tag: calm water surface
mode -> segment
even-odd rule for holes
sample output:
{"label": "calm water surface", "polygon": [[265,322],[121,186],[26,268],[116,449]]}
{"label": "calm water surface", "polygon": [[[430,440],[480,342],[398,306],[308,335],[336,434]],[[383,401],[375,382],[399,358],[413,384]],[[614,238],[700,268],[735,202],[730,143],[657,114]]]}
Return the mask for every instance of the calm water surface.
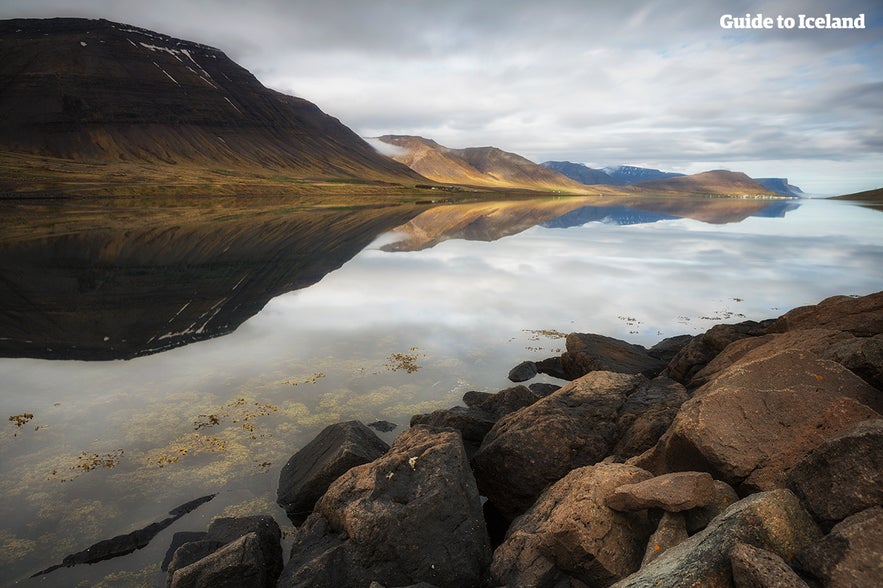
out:
{"label": "calm water surface", "polygon": [[[270,512],[285,526],[285,515],[274,503],[278,473],[287,458],[325,426],[341,420],[391,420],[399,429],[382,436],[390,442],[413,414],[456,405],[465,391],[504,389],[508,369],[520,361],[559,355],[564,343],[554,332],[594,332],[649,346],[670,335],[702,333],[716,323],[769,318],[835,294],[863,295],[883,289],[883,213],[839,201],[803,201],[776,216],[752,216],[740,222],[714,224],[668,215],[626,214],[618,210],[582,224],[578,211],[493,241],[451,239],[419,251],[385,251],[385,235],[313,286],[278,296],[231,334],[137,359],[98,362],[0,359],[0,415],[34,415],[20,426],[9,420],[0,431],[0,584],[25,586],[162,585],[159,566],[174,531],[203,530],[213,517]],[[29,581],[27,577],[98,541],[137,529],[164,518],[173,507],[211,492],[219,495],[158,535],[149,546],[130,555],[92,565],[63,569]]]}

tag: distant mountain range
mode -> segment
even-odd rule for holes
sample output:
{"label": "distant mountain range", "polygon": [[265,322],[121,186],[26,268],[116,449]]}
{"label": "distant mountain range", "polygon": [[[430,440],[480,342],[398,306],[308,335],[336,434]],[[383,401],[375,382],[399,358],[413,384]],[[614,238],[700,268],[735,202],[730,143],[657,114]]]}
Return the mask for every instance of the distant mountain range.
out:
{"label": "distant mountain range", "polygon": [[[548,161],[540,164],[547,168],[558,172],[578,182],[589,185],[602,185],[625,186],[639,184],[643,187],[652,188],[662,187],[666,190],[677,189],[677,186],[689,187],[691,192],[700,187],[691,184],[693,182],[683,183],[649,184],[647,183],[671,178],[684,177],[685,174],[661,171],[657,169],[624,165],[615,167],[597,168],[592,168],[584,164],[565,161]],[[781,195],[799,197],[803,195],[802,189],[789,184],[787,178],[748,178],[764,188],[763,192],[770,192]],[[731,183],[734,178],[730,178],[726,183]],[[746,188],[757,188],[746,184]]]}

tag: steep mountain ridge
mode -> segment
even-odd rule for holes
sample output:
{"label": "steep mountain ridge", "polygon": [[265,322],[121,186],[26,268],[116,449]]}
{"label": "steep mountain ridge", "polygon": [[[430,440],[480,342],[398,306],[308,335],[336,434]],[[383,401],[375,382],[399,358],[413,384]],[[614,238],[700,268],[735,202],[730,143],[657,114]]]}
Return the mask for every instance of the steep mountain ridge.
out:
{"label": "steep mountain ridge", "polygon": [[713,170],[708,172],[637,183],[630,188],[645,191],[662,192],[667,193],[672,192],[690,194],[738,195],[775,195],[773,191],[761,185],[742,172],[734,172],[726,170]]}
{"label": "steep mountain ridge", "polygon": [[143,29],[104,20],[61,18],[57,19],[14,19],[0,22],[0,147],[3,151],[89,162],[134,162],[279,170],[294,178],[327,179],[352,179],[411,183],[424,180],[408,168],[382,156],[351,130],[307,100],[266,89],[254,76],[217,49]]}

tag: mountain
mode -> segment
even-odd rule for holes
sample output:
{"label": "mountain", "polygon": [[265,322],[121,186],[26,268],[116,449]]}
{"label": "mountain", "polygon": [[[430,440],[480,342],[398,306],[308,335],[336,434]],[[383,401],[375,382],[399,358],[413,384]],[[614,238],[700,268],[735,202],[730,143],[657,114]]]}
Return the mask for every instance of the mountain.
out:
{"label": "mountain", "polygon": [[624,165],[607,168],[603,169],[615,180],[622,183],[619,185],[629,185],[641,182],[659,180],[684,176],[684,174],[673,172],[664,172],[657,169]]}
{"label": "mountain", "polygon": [[696,174],[636,183],[631,187],[639,189],[643,192],[666,192],[690,194],[719,195],[774,195],[773,191],[765,187],[741,172],[735,172],[724,170],[716,170]]}
{"label": "mountain", "polygon": [[[350,180],[415,184],[423,179],[406,167],[379,154],[354,132],[307,100],[279,93],[263,86],[252,74],[232,61],[221,50],[135,27],[103,20],[58,18],[0,20],[0,150],[6,157],[0,165],[0,183],[33,162],[28,157],[45,157],[53,165],[70,161],[93,165],[128,164],[127,173],[134,163],[177,167],[183,176],[186,169],[270,171],[301,180]],[[117,167],[104,170],[103,178],[112,177]]]}
{"label": "mountain", "polygon": [[760,184],[778,194],[783,195],[797,197],[801,197],[805,194],[799,187],[789,184],[787,178],[754,178],[754,181]]}
{"label": "mountain", "polygon": [[478,147],[462,149],[453,149],[443,146],[432,140],[421,137],[401,135],[385,135],[375,139],[394,148],[387,150],[395,160],[405,164],[422,176],[443,184],[453,184],[487,188],[497,188],[585,193],[583,185],[514,153],[506,152],[494,147]]}
{"label": "mountain", "polygon": [[575,163],[567,161],[548,161],[541,164],[542,166],[557,172],[585,185],[620,185],[604,170],[589,167],[581,163]]}

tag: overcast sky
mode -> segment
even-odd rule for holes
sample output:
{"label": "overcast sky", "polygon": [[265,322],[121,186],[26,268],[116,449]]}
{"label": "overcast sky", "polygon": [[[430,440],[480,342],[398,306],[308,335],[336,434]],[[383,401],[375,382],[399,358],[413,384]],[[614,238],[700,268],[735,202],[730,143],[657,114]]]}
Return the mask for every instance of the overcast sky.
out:
{"label": "overcast sky", "polygon": [[[810,193],[843,193],[883,186],[883,2],[879,0],[780,0],[723,2],[650,0],[321,0],[0,0],[0,18],[61,16],[102,17],[214,46],[256,75],[266,86],[311,100],[363,136],[416,133],[454,148],[493,145],[537,161],[568,160],[595,166],[634,164],[690,173],[719,168],[743,171],[755,177],[784,176]],[[865,16],[865,30],[724,30],[720,24],[722,14],[776,16]]]}

